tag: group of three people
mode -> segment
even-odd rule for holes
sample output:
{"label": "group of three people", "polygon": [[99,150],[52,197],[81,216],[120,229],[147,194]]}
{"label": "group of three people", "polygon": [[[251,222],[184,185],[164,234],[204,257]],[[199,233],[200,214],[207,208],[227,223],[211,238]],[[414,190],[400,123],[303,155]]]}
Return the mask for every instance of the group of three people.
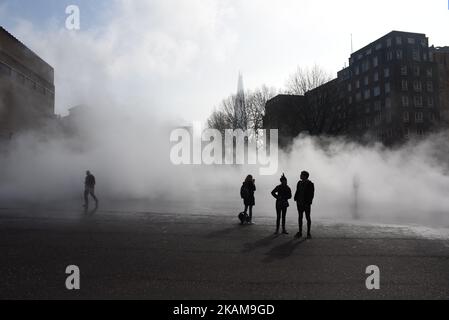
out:
{"label": "group of three people", "polygon": [[[311,240],[311,209],[315,193],[314,183],[309,180],[310,174],[306,171],[302,171],[299,182],[298,182],[294,200],[297,204],[298,216],[299,232],[294,236],[301,239],[302,235],[304,212],[307,220],[307,238]],[[275,187],[275,188],[271,193],[276,200],[276,214],[277,212],[276,229],[275,234],[279,234],[281,223],[282,220],[282,234],[288,234],[286,227],[286,216],[289,205],[289,201],[292,197],[292,192],[288,184],[287,178],[283,174],[280,180],[281,184]],[[247,213],[249,209],[249,223],[252,224],[252,210],[255,203],[255,198],[254,194],[256,190],[255,181],[252,175],[248,175],[241,188],[241,198],[243,199],[245,207],[244,212]]]}

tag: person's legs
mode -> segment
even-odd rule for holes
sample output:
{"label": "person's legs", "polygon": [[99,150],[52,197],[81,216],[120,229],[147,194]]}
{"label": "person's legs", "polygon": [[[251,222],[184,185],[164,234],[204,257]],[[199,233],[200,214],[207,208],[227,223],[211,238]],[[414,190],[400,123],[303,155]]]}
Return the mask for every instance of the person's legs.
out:
{"label": "person's legs", "polygon": [[244,213],[247,213],[248,209],[249,206],[245,204],[244,206],[245,208],[244,209]]}
{"label": "person's legs", "polygon": [[282,211],[282,223],[283,233],[287,234],[286,225],[286,218],[287,208],[283,208]]}
{"label": "person's legs", "polygon": [[251,223],[252,221],[252,211],[253,207],[251,204],[249,207],[249,217]]}
{"label": "person's legs", "polygon": [[307,206],[305,206],[305,211],[307,222],[307,233],[309,237],[311,234],[311,206],[309,205]]}
{"label": "person's legs", "polygon": [[303,225],[303,220],[304,208],[303,206],[298,204],[297,206],[298,212],[298,221],[299,231],[299,235],[302,235]]}
{"label": "person's legs", "polygon": [[88,200],[89,192],[87,189],[85,189],[84,194],[84,206],[87,210],[89,203],[89,198]]}
{"label": "person's legs", "polygon": [[281,213],[281,209],[277,207],[276,210],[277,215],[276,226],[276,233],[280,232],[279,231],[280,225]]}
{"label": "person's legs", "polygon": [[89,190],[91,191],[89,192],[92,197],[96,203],[96,206],[98,206],[98,200],[95,194],[95,190],[93,188]]}

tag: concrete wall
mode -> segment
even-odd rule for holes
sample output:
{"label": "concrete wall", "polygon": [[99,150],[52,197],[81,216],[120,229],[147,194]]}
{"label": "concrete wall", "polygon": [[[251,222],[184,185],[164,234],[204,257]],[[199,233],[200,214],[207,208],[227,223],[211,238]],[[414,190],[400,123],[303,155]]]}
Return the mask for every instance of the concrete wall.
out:
{"label": "concrete wall", "polygon": [[53,68],[21,43],[4,29],[0,27],[0,138],[22,130],[38,127],[45,121],[54,116],[55,93],[54,80],[54,72]]}

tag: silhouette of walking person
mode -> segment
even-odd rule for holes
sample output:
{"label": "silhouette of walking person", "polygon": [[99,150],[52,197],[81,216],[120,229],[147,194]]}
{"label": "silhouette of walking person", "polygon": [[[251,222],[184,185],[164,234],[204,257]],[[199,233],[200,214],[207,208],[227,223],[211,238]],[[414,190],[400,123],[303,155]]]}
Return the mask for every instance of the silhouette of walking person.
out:
{"label": "silhouette of walking person", "polygon": [[303,221],[303,216],[305,212],[307,223],[307,239],[311,239],[311,208],[313,201],[315,193],[315,188],[313,183],[309,179],[310,174],[306,170],[301,173],[301,179],[297,185],[297,190],[293,199],[297,202],[299,231],[295,237],[300,238],[302,237]]}
{"label": "silhouette of walking person", "polygon": [[255,181],[255,180],[252,175],[248,175],[243,183],[240,192],[242,200],[243,198],[245,208],[243,213],[247,214],[249,208],[249,219],[248,223],[253,225],[252,217],[253,219],[253,206],[255,206],[255,198],[254,194],[256,190]]}
{"label": "silhouette of walking person", "polygon": [[286,215],[289,204],[288,200],[292,198],[292,193],[290,188],[287,184],[287,179],[284,174],[283,174],[280,180],[281,184],[276,187],[271,193],[276,200],[276,214],[277,212],[276,229],[275,234],[279,234],[280,223],[282,217],[282,224],[283,234],[288,234],[286,227]]}
{"label": "silhouette of walking person", "polygon": [[89,194],[95,201],[95,207],[97,210],[98,206],[98,199],[95,194],[95,190],[96,180],[94,176],[95,175],[92,175],[90,171],[86,171],[85,185],[84,198],[85,203],[84,207],[87,212],[89,205]]}

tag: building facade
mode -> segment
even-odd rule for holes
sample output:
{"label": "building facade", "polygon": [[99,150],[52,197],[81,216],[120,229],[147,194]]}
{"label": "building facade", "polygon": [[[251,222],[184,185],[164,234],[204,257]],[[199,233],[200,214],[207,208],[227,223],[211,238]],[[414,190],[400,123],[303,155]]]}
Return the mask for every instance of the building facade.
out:
{"label": "building facade", "polygon": [[347,129],[349,137],[381,141],[388,144],[402,141],[414,135],[423,135],[436,129],[440,120],[440,108],[438,90],[439,84],[438,69],[428,44],[428,39],[425,34],[393,31],[352,54],[349,60],[349,66],[337,74],[343,85],[345,100],[345,109],[349,118]]}
{"label": "building facade", "polygon": [[434,62],[437,64],[439,80],[438,92],[440,105],[440,116],[443,124],[447,127],[449,127],[449,47],[432,47],[431,50],[433,57]]}
{"label": "building facade", "polygon": [[55,94],[54,77],[54,71],[52,67],[4,29],[0,27],[0,138],[11,137],[17,132],[38,127],[45,121],[54,117]]}
{"label": "building facade", "polygon": [[[349,66],[338,72],[337,78],[305,94],[305,105],[301,112],[307,113],[296,117],[296,121],[302,123],[302,127],[310,127],[317,130],[307,130],[314,135],[344,135],[354,140],[365,141],[378,141],[387,145],[403,142],[413,136],[421,136],[444,127],[449,121],[448,90],[449,92],[448,71],[449,53],[447,48],[437,48],[429,47],[428,39],[425,34],[393,31],[350,55]],[[278,100],[278,108],[271,107],[270,113],[283,112],[279,105],[282,101]]]}

